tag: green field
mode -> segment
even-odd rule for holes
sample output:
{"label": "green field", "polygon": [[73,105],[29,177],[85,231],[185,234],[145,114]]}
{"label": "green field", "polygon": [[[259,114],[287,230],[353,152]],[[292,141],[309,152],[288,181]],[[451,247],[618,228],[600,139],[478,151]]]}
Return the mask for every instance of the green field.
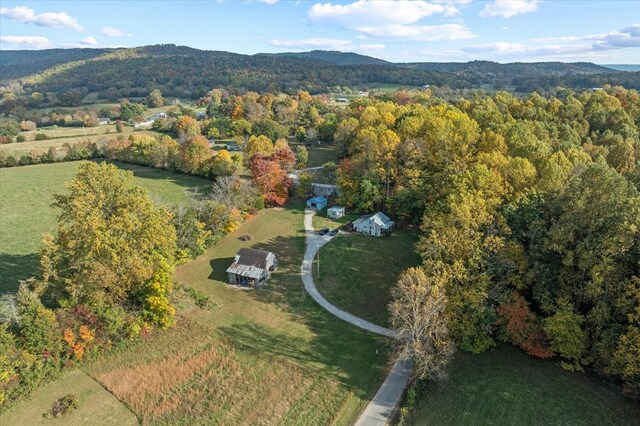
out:
{"label": "green field", "polygon": [[556,365],[556,361],[532,358],[520,350],[506,345],[499,345],[496,349],[480,355],[460,354],[450,367],[450,379],[442,384],[431,384],[426,387],[409,423],[415,425],[574,425],[637,425],[640,419],[640,408],[622,398],[618,390],[609,389],[592,374],[567,372]]}
{"label": "green field", "polygon": [[[9,425],[86,425],[105,426],[116,425],[120,426],[137,425],[138,421],[135,415],[130,410],[92,378],[82,371],[75,369],[64,374],[61,378],[42,387],[34,392],[29,400],[19,405],[18,409],[10,411],[0,418],[0,424]],[[75,394],[79,400],[78,408],[62,418],[46,418],[42,415],[50,411],[56,400],[70,393]]]}
{"label": "green field", "polygon": [[[226,424],[341,425],[353,424],[384,378],[387,367],[387,340],[356,328],[330,315],[305,296],[299,274],[304,247],[303,213],[301,204],[293,204],[285,208],[264,210],[199,257],[179,267],[175,275],[176,281],[197,289],[211,296],[218,305],[212,310],[191,309],[181,311],[175,328],[161,332],[121,350],[110,353],[84,366],[83,370],[134,412],[142,423],[179,424]],[[227,286],[224,282],[226,269],[238,249],[247,246],[274,251],[279,257],[279,267],[266,286],[259,290],[249,291]],[[27,414],[47,406],[51,400],[70,392],[81,393],[81,388],[71,383],[63,389],[58,379],[52,392],[36,394],[31,400],[23,401],[8,413],[6,419],[32,418]],[[248,243],[238,239],[245,233],[254,237]],[[113,407],[113,417],[124,407]],[[88,418],[86,424],[99,424]]]}
{"label": "green field", "polygon": [[395,284],[400,273],[407,268],[420,264],[420,258],[415,252],[414,247],[418,236],[413,232],[396,230],[389,236],[380,238],[355,234],[340,234],[320,249],[320,275],[316,282],[319,291],[333,304],[348,312],[381,326],[388,326],[388,312],[386,308],[390,300],[390,290]]}
{"label": "green field", "polygon": [[[38,253],[43,232],[55,232],[57,212],[50,207],[53,194],[64,190],[64,183],[72,179],[80,162],[61,163],[0,169],[0,251],[0,294],[17,290],[18,280],[37,274],[38,262]],[[201,191],[208,187],[209,181],[202,179],[150,168],[119,163],[119,167],[133,171],[138,184],[148,189],[152,196],[158,197],[165,203],[176,203],[186,199],[185,188],[199,187]]]}
{"label": "green field", "polygon": [[61,137],[56,139],[51,139],[40,141],[36,141],[32,140],[19,143],[17,142],[0,146],[0,151],[15,157],[29,154],[33,152],[40,154],[47,152],[52,147],[56,149],[60,149],[66,144],[73,145],[82,142],[88,141],[103,144],[110,139],[118,138],[118,136],[127,137],[134,132],[139,132],[156,136],[160,134],[156,132],[147,130],[146,131],[136,130],[132,127],[125,127],[123,133],[115,133],[91,135],[88,131],[86,136],[82,135],[76,136]]}

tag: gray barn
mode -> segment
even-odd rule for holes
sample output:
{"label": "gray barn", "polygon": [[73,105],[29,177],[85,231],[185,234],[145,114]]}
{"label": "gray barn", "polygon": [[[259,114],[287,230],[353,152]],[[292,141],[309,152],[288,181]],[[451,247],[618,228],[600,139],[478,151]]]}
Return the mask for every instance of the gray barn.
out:
{"label": "gray barn", "polygon": [[247,248],[241,248],[236,256],[233,262],[226,271],[228,275],[228,283],[247,287],[258,288],[270,278],[271,273],[277,269],[278,263],[277,257],[274,253],[262,250]]}

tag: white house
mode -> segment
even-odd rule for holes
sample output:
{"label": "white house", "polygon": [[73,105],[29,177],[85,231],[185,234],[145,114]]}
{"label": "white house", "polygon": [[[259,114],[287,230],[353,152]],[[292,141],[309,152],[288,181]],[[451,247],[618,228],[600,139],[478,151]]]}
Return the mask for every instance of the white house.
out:
{"label": "white house", "polygon": [[276,270],[278,263],[277,257],[274,253],[262,250],[247,248],[241,248],[238,252],[233,262],[226,271],[228,275],[228,283],[248,287],[258,288],[269,279],[272,272]]}
{"label": "white house", "polygon": [[381,212],[376,212],[378,213],[361,216],[353,222],[354,231],[365,234],[379,237],[388,233],[393,229],[394,223],[391,219]]}
{"label": "white house", "polygon": [[344,217],[345,213],[345,207],[337,206],[333,206],[327,210],[327,216],[331,218],[338,219]]}

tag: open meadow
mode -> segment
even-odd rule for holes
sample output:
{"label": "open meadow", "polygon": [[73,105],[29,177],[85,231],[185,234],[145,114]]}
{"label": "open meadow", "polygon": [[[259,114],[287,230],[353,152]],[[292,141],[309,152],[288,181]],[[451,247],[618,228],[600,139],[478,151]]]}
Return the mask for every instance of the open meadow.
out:
{"label": "open meadow", "polygon": [[[358,329],[332,316],[305,296],[299,274],[304,247],[303,212],[301,203],[293,203],[285,208],[263,210],[197,258],[179,267],[175,275],[176,281],[211,296],[217,306],[210,310],[195,308],[180,310],[175,328],[156,333],[124,349],[116,350],[84,366],[83,370],[132,410],[143,424],[271,424],[298,425],[353,424],[383,379],[387,368],[388,340]],[[273,251],[279,255],[279,267],[265,287],[252,292],[225,285],[225,270],[240,247],[251,247]],[[32,406],[47,406],[41,400],[45,396],[37,394],[32,400],[22,402],[8,413],[6,418],[19,418],[32,410]],[[252,241],[242,242],[239,237],[247,234],[253,237]],[[76,392],[76,385],[69,385],[63,393]],[[48,395],[46,400],[62,396],[62,390],[55,395]],[[114,407],[114,414],[123,409]]]}
{"label": "open meadow", "polygon": [[499,344],[496,348],[479,355],[460,353],[448,368],[450,378],[442,384],[432,383],[426,386],[409,423],[415,425],[506,425],[637,425],[640,418],[640,408],[622,397],[618,390],[607,388],[605,383],[592,373],[571,373],[560,368],[555,360],[543,360],[534,358],[512,346]]}
{"label": "open meadow", "polygon": [[[64,191],[64,183],[73,178],[80,162],[65,162],[63,163],[47,164],[0,169],[0,237],[0,293],[13,292],[17,289],[19,279],[25,279],[38,272],[38,252],[43,232],[55,233],[57,212],[49,206],[53,201],[52,195]],[[208,180],[165,171],[121,163],[116,163],[120,168],[134,172],[136,182],[147,189],[153,197],[158,197],[166,203],[174,203],[186,200],[185,190],[196,187],[202,192],[211,184]]]}
{"label": "open meadow", "polygon": [[[86,135],[81,134],[76,136],[66,136],[57,138],[38,141],[32,140],[28,140],[24,142],[17,142],[10,144],[0,145],[0,152],[4,152],[7,156],[11,155],[18,158],[23,155],[27,155],[31,153],[41,154],[46,152],[52,147],[57,150],[61,149],[66,144],[73,145],[78,143],[87,141],[102,144],[110,139],[114,139],[120,136],[126,138],[131,134],[140,132],[154,136],[157,136],[159,133],[147,130],[144,131],[135,129],[126,125],[122,133],[105,133],[91,134],[88,130]],[[69,129],[62,129],[66,131]]]}
{"label": "open meadow", "polygon": [[[414,252],[414,246],[417,241],[417,236],[413,231],[397,230],[388,236],[379,238],[355,234],[340,234],[320,249],[320,269],[316,284],[320,292],[333,304],[344,310],[375,324],[385,327],[389,327],[387,306],[390,301],[390,292],[395,284],[400,273],[406,269],[420,264],[420,257]],[[317,259],[314,271],[317,271]]]}

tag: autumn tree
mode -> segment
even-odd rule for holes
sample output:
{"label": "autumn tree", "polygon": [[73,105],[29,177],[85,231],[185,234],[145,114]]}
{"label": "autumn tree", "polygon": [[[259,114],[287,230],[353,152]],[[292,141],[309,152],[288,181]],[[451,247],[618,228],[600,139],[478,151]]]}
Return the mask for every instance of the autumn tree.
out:
{"label": "autumn tree", "polygon": [[276,206],[283,205],[286,201],[288,197],[288,189],[291,183],[290,179],[286,177],[286,172],[281,168],[277,162],[260,154],[256,154],[250,158],[250,168],[253,180],[258,188],[264,196],[265,202],[268,206]]}
{"label": "autumn tree", "polygon": [[179,145],[178,149],[177,168],[186,173],[197,174],[204,165],[207,160],[212,156],[212,152],[208,142],[203,136],[195,136],[189,138]]}
{"label": "autumn tree", "polygon": [[447,274],[435,267],[425,269],[420,267],[408,269],[401,274],[396,285],[392,290],[393,299],[389,306],[391,326],[398,331],[397,350],[400,356],[405,359],[414,357],[416,364],[415,371],[416,377],[441,380],[447,377],[446,367],[452,358],[455,351],[455,346],[449,335],[446,311],[447,299],[445,286],[448,279]]}
{"label": "autumn tree", "polygon": [[163,106],[164,104],[164,100],[162,94],[162,92],[158,89],[153,89],[149,94],[147,98],[147,103],[150,107],[154,108]]}
{"label": "autumn tree", "polygon": [[148,319],[161,326],[167,325],[172,312],[166,305],[171,282],[165,278],[173,268],[176,249],[176,236],[169,212],[154,205],[145,190],[133,184],[133,174],[107,164],[83,163],[78,168],[78,175],[66,185],[68,194],[55,195],[54,206],[60,209],[58,229],[55,237],[45,235],[41,259],[42,276],[60,305],[71,306],[82,303],[92,306],[126,305],[133,300],[146,310]]}
{"label": "autumn tree", "polygon": [[269,156],[274,152],[275,148],[273,142],[267,137],[262,135],[260,136],[251,136],[248,141],[245,151],[245,155],[248,160],[255,155],[260,154],[264,156]]}

